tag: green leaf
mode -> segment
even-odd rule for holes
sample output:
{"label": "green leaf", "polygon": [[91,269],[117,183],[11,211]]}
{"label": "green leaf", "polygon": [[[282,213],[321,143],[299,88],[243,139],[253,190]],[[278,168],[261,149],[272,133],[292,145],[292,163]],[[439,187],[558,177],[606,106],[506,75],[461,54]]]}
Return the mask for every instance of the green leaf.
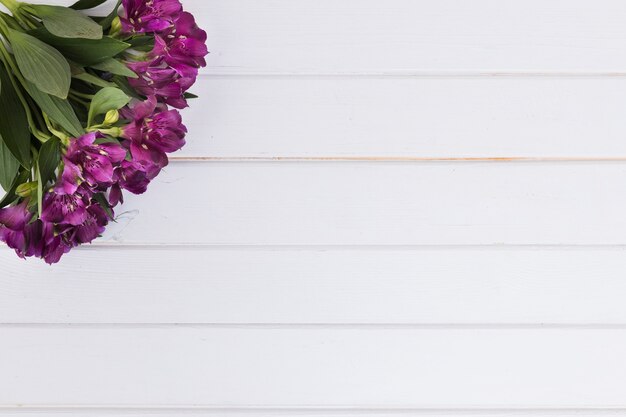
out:
{"label": "green leaf", "polygon": [[69,60],[85,66],[90,66],[107,60],[119,54],[129,48],[131,44],[106,36],[98,40],[71,38],[63,38],[53,35],[43,27],[28,32],[29,34],[54,47],[60,52]]}
{"label": "green leaf", "polygon": [[24,77],[35,85],[41,91],[58,97],[63,99],[67,98],[71,81],[71,75],[69,63],[67,61],[59,51],[36,38],[30,35],[15,30],[9,29],[9,38],[19,67]]}
{"label": "green leaf", "polygon": [[62,100],[57,97],[51,96],[40,91],[32,84],[27,82],[25,86],[26,90],[41,109],[53,121],[76,138],[84,134],[84,129],[71,106],[67,100]]}
{"label": "green leaf", "polygon": [[29,168],[31,164],[30,144],[31,138],[27,117],[23,106],[4,66],[0,65],[0,113],[2,117],[0,124],[0,132],[3,142],[13,155],[25,168]]}
{"label": "green leaf", "polygon": [[92,65],[90,66],[93,68],[101,71],[108,72],[112,74],[119,75],[131,78],[138,78],[137,74],[130,70],[126,65],[119,61],[113,58],[111,58],[98,64]]}
{"label": "green leaf", "polygon": [[57,169],[59,164],[61,155],[60,150],[60,142],[58,138],[52,138],[43,144],[40,150],[38,158],[38,165],[41,185],[45,187],[46,184],[54,178],[56,169]]}
{"label": "green leaf", "polygon": [[71,6],[70,7],[75,10],[85,10],[94,8],[106,2],[108,0],[79,0]]}
{"label": "green leaf", "polygon": [[122,90],[114,87],[107,87],[99,91],[94,97],[91,104],[88,117],[88,126],[91,126],[96,115],[104,114],[111,110],[118,110],[125,106],[129,103],[130,99]]}
{"label": "green leaf", "polygon": [[28,9],[34,11],[36,16],[40,18],[48,31],[54,35],[65,38],[100,39],[103,37],[103,31],[101,26],[90,18],[82,13],[67,7],[47,5],[29,5]]}
{"label": "green leaf", "polygon": [[183,95],[185,99],[196,99],[199,97],[193,93],[187,92],[183,94]]}
{"label": "green leaf", "polygon": [[4,197],[0,202],[0,208],[3,208],[9,205],[17,199],[16,191],[19,185],[20,185],[27,181],[30,175],[30,170],[23,170],[15,179],[10,189]]}
{"label": "green leaf", "polygon": [[19,161],[14,157],[10,151],[6,146],[0,136],[0,185],[5,191],[9,190],[16,176],[19,169],[20,165]]}
{"label": "green leaf", "polygon": [[104,88],[112,87],[114,84],[91,74],[83,71],[83,72],[73,75],[73,78],[92,84],[92,85]]}

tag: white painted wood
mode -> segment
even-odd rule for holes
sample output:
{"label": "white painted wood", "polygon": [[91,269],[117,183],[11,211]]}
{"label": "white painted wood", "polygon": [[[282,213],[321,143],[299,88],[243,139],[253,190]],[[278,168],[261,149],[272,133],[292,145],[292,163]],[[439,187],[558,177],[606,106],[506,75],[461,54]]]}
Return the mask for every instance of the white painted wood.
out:
{"label": "white painted wood", "polygon": [[34,416],[57,417],[82,416],[115,417],[182,416],[258,417],[393,417],[397,416],[442,417],[583,417],[626,416],[626,411],[618,409],[605,408],[585,409],[480,409],[476,410],[460,409],[412,409],[403,408],[397,409],[338,407],[340,408],[318,407],[246,407],[237,409],[233,408],[211,407],[192,407],[127,408],[79,407],[11,407],[4,409],[0,409],[0,417],[13,417]]}
{"label": "white painted wood", "polygon": [[605,158],[626,157],[624,110],[626,106],[626,78],[404,78],[371,76],[354,78],[340,77],[202,77],[194,91],[201,96],[183,115],[191,133],[187,145],[176,157],[404,157],[430,158],[435,157],[562,157]]}
{"label": "white painted wood", "polygon": [[626,71],[626,58],[619,51],[626,49],[626,29],[622,23],[626,14],[626,3],[620,0],[524,1],[475,0],[470,2],[463,0],[386,0],[263,0],[185,0],[185,6],[200,16],[200,22],[209,31],[209,46],[212,52],[209,72],[234,73],[278,72],[283,73],[349,73],[438,71]]}
{"label": "white painted wood", "polygon": [[[562,71],[607,72],[626,72],[626,59],[618,51],[626,49],[626,30],[622,24],[626,11],[626,4],[619,0],[573,0],[568,2],[535,0],[517,1],[477,0],[470,2],[462,0],[388,0],[383,3],[377,0],[183,0],[184,7],[196,15],[200,24],[209,34],[208,46],[212,52],[207,73],[355,73],[468,71],[477,72]],[[33,3],[72,4],[75,0],[35,0]],[[103,14],[111,9],[106,4],[94,14]]]}
{"label": "white painted wood", "polygon": [[191,163],[175,164],[157,180],[148,194],[138,197],[130,195],[117,224],[111,226],[103,241],[133,243],[162,243],[282,245],[330,245],[569,244],[626,244],[626,217],[622,214],[626,200],[626,164],[566,163],[284,163]]}
{"label": "white painted wood", "polygon": [[[112,226],[101,246],[77,250],[56,267],[18,261],[7,249],[0,250],[0,416],[35,415],[59,417],[82,415],[139,417],[149,415],[354,417],[359,416],[522,416],[625,415],[626,309],[623,305],[626,233],[626,163],[173,163],[144,197],[129,196],[118,224]],[[203,97],[186,114],[190,144],[178,158],[449,158],[504,157],[605,159],[626,157],[623,116],[626,93],[626,3],[620,0],[524,1],[472,0],[184,0],[209,33],[210,63],[195,91]]]}
{"label": "white painted wood", "polygon": [[86,405],[134,405],[303,406],[420,407],[552,407],[622,407],[626,405],[622,383],[626,368],[623,353],[626,346],[626,330],[462,330],[440,329],[425,330],[405,329],[269,329],[189,327],[144,328],[132,326],[128,328],[88,327],[4,327],[0,329],[1,404]]}
{"label": "white painted wood", "polygon": [[[626,307],[622,297],[626,290],[626,251],[622,248],[489,248],[393,249],[371,248],[167,248],[95,248],[76,251],[53,269],[36,262],[20,262],[7,250],[0,250],[0,323],[279,323],[436,324],[511,324],[626,325]],[[102,259],[112,260],[103,267]]]}

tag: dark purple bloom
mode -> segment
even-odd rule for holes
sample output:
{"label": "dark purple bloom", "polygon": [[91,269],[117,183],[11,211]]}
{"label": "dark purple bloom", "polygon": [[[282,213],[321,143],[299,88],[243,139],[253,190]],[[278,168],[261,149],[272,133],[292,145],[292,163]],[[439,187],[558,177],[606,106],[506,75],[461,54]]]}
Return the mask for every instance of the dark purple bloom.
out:
{"label": "dark purple bloom", "polygon": [[132,121],[123,129],[122,136],[130,141],[130,148],[133,159],[139,162],[154,164],[162,168],[167,165],[167,158],[165,154],[177,151],[185,145],[186,128],[182,123],[181,114],[176,110],[168,110],[166,106],[157,103],[157,99],[153,96],[144,102],[138,102],[131,106],[122,110],[122,117]]}
{"label": "dark purple bloom", "polygon": [[99,188],[109,186],[113,183],[113,175],[114,167],[122,161],[126,156],[126,150],[119,145],[112,143],[95,144],[97,137],[96,133],[90,133],[78,138],[72,140],[63,159],[64,164],[64,168],[60,183],[56,190],[68,194],[74,194],[81,182],[85,182],[90,186]]}
{"label": "dark purple bloom", "polygon": [[122,0],[123,11],[120,17],[123,31],[130,34],[134,33],[159,32],[164,30],[171,26],[182,10],[182,6],[179,0]]}
{"label": "dark purple bloom", "polygon": [[105,229],[109,221],[109,217],[103,208],[98,203],[92,203],[87,209],[87,216],[84,222],[73,229],[71,235],[73,244],[76,245],[90,243],[104,233]]}
{"label": "dark purple bloom", "polygon": [[58,233],[54,225],[50,223],[46,223],[40,220],[33,224],[33,228],[41,243],[41,251],[28,256],[35,256],[43,258],[45,262],[51,265],[59,262],[62,256],[70,252],[75,245],[70,242],[65,233]]}
{"label": "dark purple bloom", "polygon": [[82,186],[73,194],[58,193],[55,191],[49,192],[44,198],[41,218],[44,222],[62,225],[67,225],[76,226],[80,225],[86,221],[88,216],[87,208],[90,203],[91,193],[88,188]]}
{"label": "dark purple bloom", "polygon": [[133,62],[127,64],[130,69],[138,75],[138,78],[129,78],[128,80],[131,86],[139,93],[147,97],[155,96],[160,101],[179,109],[182,109],[188,106],[184,94],[197,81],[198,69],[181,65],[179,69],[166,65],[161,57],[151,61]]}
{"label": "dark purple bloom", "polygon": [[151,56],[156,57],[163,57],[166,63],[181,72],[185,72],[185,67],[195,68],[206,67],[205,56],[209,53],[206,44],[207,36],[206,32],[198,27],[192,14],[183,11],[174,24],[174,26],[159,35],[155,36],[155,46]]}
{"label": "dark purple bloom", "polygon": [[28,243],[26,239],[25,232],[28,222],[32,219],[33,215],[28,209],[28,202],[24,200],[21,204],[3,209],[0,209],[0,240],[4,242],[11,248],[15,250],[20,257],[25,257],[28,251]]}
{"label": "dark purple bloom", "polygon": [[17,206],[0,210],[0,240],[4,241],[9,247],[15,250],[16,254],[22,258],[35,256],[44,259],[47,263],[52,264],[58,262],[62,255],[70,251],[72,247],[70,243],[64,240],[63,236],[57,233],[53,224],[38,220],[31,222],[33,215],[27,208],[28,203],[26,200]]}

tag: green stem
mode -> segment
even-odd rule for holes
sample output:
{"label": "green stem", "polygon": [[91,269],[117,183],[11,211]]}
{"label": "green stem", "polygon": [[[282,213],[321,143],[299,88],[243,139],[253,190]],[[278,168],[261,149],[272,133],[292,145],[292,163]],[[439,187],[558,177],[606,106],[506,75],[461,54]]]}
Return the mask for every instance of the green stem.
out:
{"label": "green stem", "polygon": [[61,142],[65,143],[69,140],[69,136],[64,133],[60,131],[55,129],[52,124],[47,115],[44,112],[44,119],[47,127],[50,132],[61,140]]}

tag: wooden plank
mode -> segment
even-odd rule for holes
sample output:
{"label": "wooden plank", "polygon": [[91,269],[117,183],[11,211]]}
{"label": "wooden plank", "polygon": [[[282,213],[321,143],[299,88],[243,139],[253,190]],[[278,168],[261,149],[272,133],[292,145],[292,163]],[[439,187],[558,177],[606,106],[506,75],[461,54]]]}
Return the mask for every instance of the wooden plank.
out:
{"label": "wooden plank", "polygon": [[603,408],[589,409],[446,409],[395,409],[342,407],[338,408],[318,407],[275,407],[271,408],[251,407],[238,408],[220,407],[173,407],[127,408],[122,407],[108,408],[94,407],[20,407],[0,409],[0,416],[5,417],[41,416],[50,417],[69,417],[87,415],[101,417],[137,417],[182,415],[186,416],[255,417],[393,417],[397,416],[442,417],[575,417],[596,417],[609,416],[614,417],[626,415],[625,410]]}
{"label": "wooden plank", "polygon": [[352,248],[159,248],[98,248],[76,251],[53,269],[36,262],[23,263],[7,250],[0,250],[0,323],[136,323],[299,324],[428,324],[496,325],[505,324],[626,325],[626,307],[624,303],[626,259],[624,248],[432,248],[412,249]]}
{"label": "wooden plank", "polygon": [[[209,35],[208,45],[212,52],[207,73],[323,73],[482,72],[544,72],[557,71],[626,72],[626,58],[615,51],[626,50],[626,30],[623,25],[626,4],[619,0],[571,0],[565,6],[559,1],[527,0],[503,1],[493,0],[442,0],[434,1],[388,0],[383,3],[377,0],[184,0],[184,6],[196,16]],[[71,4],[75,0],[36,0],[35,3]],[[109,12],[110,1],[95,14]]]}
{"label": "wooden plank", "polygon": [[183,114],[190,131],[187,146],[174,157],[244,158],[397,158],[551,157],[556,158],[626,158],[625,129],[622,122],[626,105],[626,78],[394,78],[373,76],[352,78],[318,77],[297,78],[289,77],[202,77],[194,90],[201,98]]}
{"label": "wooden plank", "polygon": [[109,228],[104,241],[122,243],[291,245],[452,245],[505,244],[626,244],[626,220],[622,209],[626,204],[626,164],[568,163],[423,163],[186,163],[171,165],[144,196],[129,196],[127,204],[118,213],[118,222]]}
{"label": "wooden plank", "polygon": [[535,0],[514,1],[480,0],[469,2],[462,0],[423,1],[405,0],[388,0],[383,3],[378,0],[210,0],[186,0],[185,6],[197,15],[201,24],[209,31],[210,72],[231,73],[356,73],[468,71],[482,72],[497,71],[626,71],[626,57],[616,51],[626,50],[626,29],[622,23],[626,14],[626,4],[619,0],[577,0],[566,2]]}
{"label": "wooden plank", "polygon": [[436,408],[496,407],[507,408],[523,405],[527,407],[625,407],[622,380],[626,371],[623,353],[626,346],[626,330],[551,330],[351,329],[285,329],[207,328],[190,326],[159,328],[4,327],[0,329],[0,405],[137,405],[154,404],[173,406],[328,406]]}

